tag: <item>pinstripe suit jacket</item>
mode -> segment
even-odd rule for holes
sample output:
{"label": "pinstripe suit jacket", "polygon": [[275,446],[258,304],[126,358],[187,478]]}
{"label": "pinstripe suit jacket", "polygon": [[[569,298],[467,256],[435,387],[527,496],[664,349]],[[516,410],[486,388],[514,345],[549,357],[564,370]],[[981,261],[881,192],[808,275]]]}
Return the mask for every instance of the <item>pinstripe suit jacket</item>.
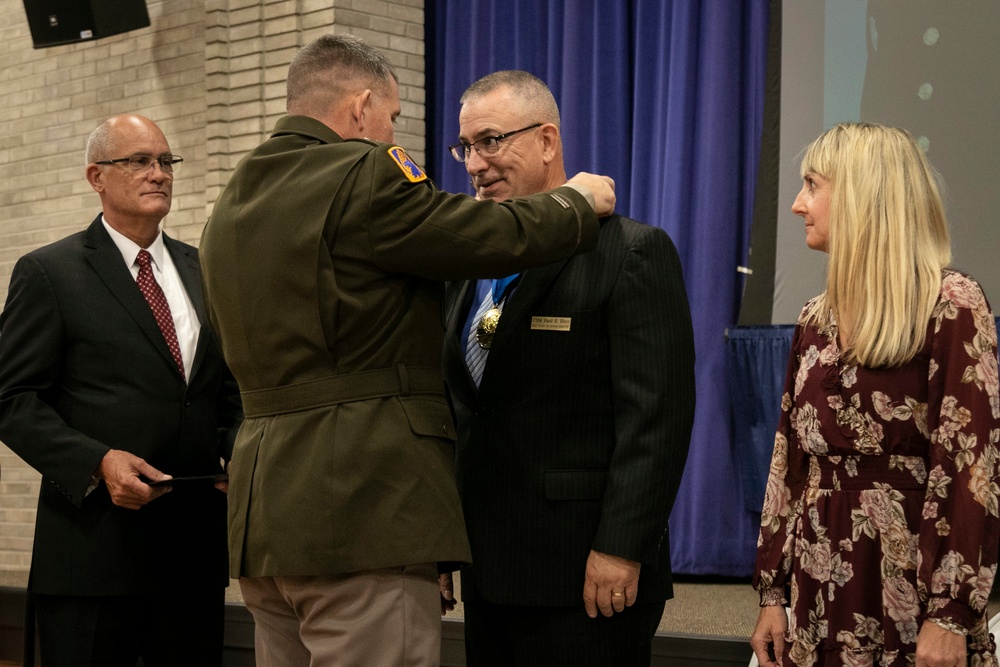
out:
{"label": "pinstripe suit jacket", "polygon": [[[464,360],[467,335],[464,325],[470,308],[474,308],[475,282],[449,284],[446,294],[445,376],[458,422],[457,475],[473,556],[473,566],[462,572],[463,597],[513,605],[570,606],[581,604],[586,560],[592,549],[641,562],[638,602],[659,602],[672,597],[667,523],[686,459],[695,403],[693,333],[678,253],[665,231],[616,215],[603,222],[595,251],[526,272],[504,309],[477,392]],[[568,318],[568,330],[541,329],[538,317]]]}

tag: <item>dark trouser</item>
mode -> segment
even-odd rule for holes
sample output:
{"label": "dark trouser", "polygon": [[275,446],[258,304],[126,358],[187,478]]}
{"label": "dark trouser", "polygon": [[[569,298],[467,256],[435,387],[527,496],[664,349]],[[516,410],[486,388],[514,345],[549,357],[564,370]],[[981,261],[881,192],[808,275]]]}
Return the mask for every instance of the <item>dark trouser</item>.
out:
{"label": "dark trouser", "polygon": [[224,622],[225,588],[203,591],[170,591],[138,596],[75,596],[35,595],[42,667],[134,667],[141,655],[144,667],[220,667],[222,656]]}
{"label": "dark trouser", "polygon": [[467,667],[509,667],[520,666],[543,667],[649,667],[651,659],[651,643],[663,613],[663,603],[634,605],[608,618],[599,614],[594,620],[587,616],[582,605],[570,608],[534,607],[497,605],[480,600],[464,603]]}

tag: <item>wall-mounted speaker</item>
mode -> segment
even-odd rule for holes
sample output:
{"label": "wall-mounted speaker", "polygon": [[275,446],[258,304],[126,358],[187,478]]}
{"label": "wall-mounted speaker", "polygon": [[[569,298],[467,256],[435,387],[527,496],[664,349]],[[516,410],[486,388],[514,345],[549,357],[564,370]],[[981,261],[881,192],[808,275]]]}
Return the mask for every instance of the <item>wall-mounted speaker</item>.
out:
{"label": "wall-mounted speaker", "polygon": [[34,47],[41,48],[102,38],[150,26],[150,21],[145,0],[23,0]]}

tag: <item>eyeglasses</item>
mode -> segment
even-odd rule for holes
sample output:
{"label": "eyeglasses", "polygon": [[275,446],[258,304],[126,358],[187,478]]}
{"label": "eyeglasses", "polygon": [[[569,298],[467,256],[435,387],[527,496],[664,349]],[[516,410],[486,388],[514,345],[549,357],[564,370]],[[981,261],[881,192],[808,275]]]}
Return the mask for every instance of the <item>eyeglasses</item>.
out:
{"label": "eyeglasses", "polygon": [[144,172],[149,169],[156,163],[158,163],[163,173],[172,174],[174,170],[174,165],[184,161],[180,156],[167,153],[157,157],[141,154],[137,154],[122,158],[94,161],[99,165],[122,164],[130,171],[137,174]]}
{"label": "eyeglasses", "polygon": [[472,143],[461,142],[448,147],[454,159],[460,162],[465,162],[471,153],[472,149],[475,148],[476,152],[481,155],[493,155],[499,150],[499,142],[516,134],[540,127],[543,123],[537,123],[526,127],[495,136],[489,136]]}

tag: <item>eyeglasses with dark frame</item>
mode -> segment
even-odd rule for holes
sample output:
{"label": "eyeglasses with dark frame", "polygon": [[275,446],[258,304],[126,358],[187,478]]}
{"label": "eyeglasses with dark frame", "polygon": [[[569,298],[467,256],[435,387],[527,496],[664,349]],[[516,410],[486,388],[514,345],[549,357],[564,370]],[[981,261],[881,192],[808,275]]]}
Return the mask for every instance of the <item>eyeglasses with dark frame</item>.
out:
{"label": "eyeglasses with dark frame", "polygon": [[473,148],[481,155],[494,155],[498,150],[500,141],[522,132],[534,129],[543,125],[543,123],[537,123],[526,127],[494,136],[487,136],[475,142],[470,143],[462,142],[449,146],[449,150],[456,161],[465,163]]}
{"label": "eyeglasses with dark frame", "polygon": [[95,164],[101,165],[122,164],[130,171],[137,174],[145,171],[151,168],[157,162],[164,174],[172,174],[174,170],[174,165],[183,162],[183,158],[177,155],[167,153],[156,157],[143,154],[136,154],[122,158],[95,161]]}

